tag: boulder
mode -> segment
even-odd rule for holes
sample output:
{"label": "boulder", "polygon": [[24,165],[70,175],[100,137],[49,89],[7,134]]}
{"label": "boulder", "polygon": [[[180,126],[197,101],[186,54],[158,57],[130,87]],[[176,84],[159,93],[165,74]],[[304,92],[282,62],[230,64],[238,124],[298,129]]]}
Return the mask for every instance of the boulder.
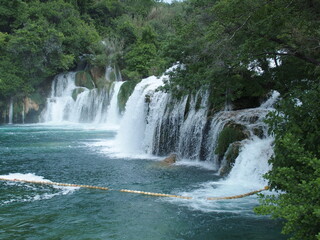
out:
{"label": "boulder", "polygon": [[163,160],[162,159],[162,163],[169,165],[173,164],[177,161],[178,157],[177,154],[173,154],[175,153],[171,154]]}
{"label": "boulder", "polygon": [[80,94],[85,91],[85,88],[77,88],[73,90],[72,95],[73,100],[76,101],[77,98],[79,94]]}

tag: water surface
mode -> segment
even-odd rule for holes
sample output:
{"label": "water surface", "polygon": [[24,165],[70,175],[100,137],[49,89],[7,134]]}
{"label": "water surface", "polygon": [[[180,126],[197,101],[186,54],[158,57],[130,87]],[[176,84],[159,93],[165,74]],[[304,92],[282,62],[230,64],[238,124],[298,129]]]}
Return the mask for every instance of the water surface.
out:
{"label": "water surface", "polygon": [[[200,239],[226,240],[253,239],[270,240],[285,239],[280,233],[281,223],[265,217],[257,216],[251,210],[257,203],[256,197],[218,202],[209,202],[200,198],[195,200],[176,200],[112,191],[111,192],[91,189],[78,189],[40,185],[6,182],[0,181],[0,239],[140,239]],[[127,189],[176,194],[198,194],[199,189],[211,189],[214,196],[214,183],[221,181],[215,171],[204,165],[180,164],[170,167],[160,166],[158,158],[147,156],[121,156],[106,150],[104,142],[113,141],[117,132],[83,125],[61,126],[35,125],[6,125],[0,127],[0,175],[7,176],[11,173],[20,174],[26,178],[46,179],[52,181],[110,187],[116,189]]]}

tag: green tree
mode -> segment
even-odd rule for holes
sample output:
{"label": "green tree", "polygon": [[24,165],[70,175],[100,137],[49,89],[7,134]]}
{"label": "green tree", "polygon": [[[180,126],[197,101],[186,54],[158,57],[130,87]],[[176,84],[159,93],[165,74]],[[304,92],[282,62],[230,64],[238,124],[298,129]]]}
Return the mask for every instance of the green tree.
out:
{"label": "green tree", "polygon": [[158,74],[165,69],[163,69],[164,63],[158,54],[159,49],[158,48],[158,43],[156,35],[152,27],[148,25],[141,29],[141,35],[137,42],[133,44],[131,49],[124,55],[126,69],[125,67],[124,73],[128,76],[129,79],[132,78],[136,80],[146,77],[150,75]]}
{"label": "green tree", "polygon": [[278,112],[272,113],[268,121],[275,136],[275,156],[269,161],[272,165],[272,169],[266,176],[272,189],[279,193],[276,195],[267,195],[262,197],[261,201],[262,205],[255,210],[260,214],[270,214],[275,218],[281,218],[286,220],[283,229],[283,233],[290,234],[291,239],[300,240],[311,240],[320,239],[320,137],[320,105],[318,99],[320,92],[320,86],[317,84],[313,84],[307,88],[297,88],[284,96],[282,101],[278,108]]}
{"label": "green tree", "polygon": [[[1,33],[1,54],[0,58],[1,80],[1,93],[2,97],[6,97],[21,94],[25,94],[29,93],[43,82],[58,73],[74,67],[76,62],[81,55],[87,55],[91,53],[90,46],[99,40],[99,36],[94,27],[84,22],[80,17],[79,13],[71,4],[61,0],[48,1],[31,0],[33,1],[6,1],[0,8],[0,10],[5,12],[3,23],[9,23],[7,34]],[[15,15],[9,10],[13,5],[19,8]],[[24,22],[21,24],[22,18]],[[18,10],[23,7],[23,10]],[[2,26],[0,21],[0,28]]]}
{"label": "green tree", "polygon": [[0,32],[12,33],[13,30],[22,27],[28,16],[27,10],[28,8],[27,3],[23,2],[25,1],[15,0],[8,1],[6,0],[0,0]]}
{"label": "green tree", "polygon": [[0,60],[0,99],[5,99],[16,94],[17,94],[18,90],[21,91],[21,87],[26,88],[24,89],[28,88],[28,84],[22,84],[24,83],[22,75],[20,70],[14,62],[14,59],[13,59],[11,54],[7,51],[7,46],[10,38],[10,34],[2,33],[0,31],[0,53],[1,51]]}

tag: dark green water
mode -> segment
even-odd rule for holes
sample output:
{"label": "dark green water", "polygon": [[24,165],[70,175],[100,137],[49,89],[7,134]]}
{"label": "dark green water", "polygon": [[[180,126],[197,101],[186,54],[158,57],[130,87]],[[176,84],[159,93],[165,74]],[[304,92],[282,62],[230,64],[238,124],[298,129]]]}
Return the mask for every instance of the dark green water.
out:
{"label": "dark green water", "polygon": [[[252,198],[241,200],[241,208],[237,208],[237,202],[213,203],[202,210],[199,202],[176,201],[155,197],[116,192],[111,192],[89,189],[70,189],[39,185],[16,183],[0,182],[0,239],[107,239],[193,239],[234,240],[245,239],[257,239],[266,240],[285,239],[280,233],[280,223],[264,217],[254,215],[251,209],[256,205],[256,200]],[[194,190],[204,182],[220,180],[213,170],[191,166],[174,166],[169,168],[161,166],[153,159],[143,158],[115,158],[101,151],[100,141],[114,139],[115,132],[104,130],[92,130],[81,127],[65,127],[33,125],[25,126],[7,126],[0,127],[0,175],[7,175],[11,173],[32,174],[29,176],[41,176],[50,181],[83,184],[102,186],[109,186],[116,189],[122,188],[165,193],[176,193]],[[232,211],[229,204],[233,204],[236,211]],[[228,211],[223,209],[228,204]]]}

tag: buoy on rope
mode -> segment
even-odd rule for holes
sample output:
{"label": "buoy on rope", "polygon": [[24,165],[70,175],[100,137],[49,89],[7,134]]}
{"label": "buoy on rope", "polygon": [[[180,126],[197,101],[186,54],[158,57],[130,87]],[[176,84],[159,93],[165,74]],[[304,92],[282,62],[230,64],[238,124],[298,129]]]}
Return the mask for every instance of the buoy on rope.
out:
{"label": "buoy on rope", "polygon": [[[13,179],[0,178],[1,181],[8,181],[19,182],[36,184],[49,185],[59,186],[72,187],[86,188],[93,189],[105,190],[122,192],[138,194],[154,196],[163,197],[175,198],[186,199],[193,199],[193,197],[168,194],[161,193],[147,192],[134,190],[122,189],[118,190],[109,188],[107,187],[103,187],[87,185],[72,184],[66,183],[51,182],[43,181],[33,181],[29,180]],[[267,186],[262,189],[243,194],[234,196],[220,197],[209,197],[205,199],[207,200],[221,200],[236,199],[246,197],[269,189],[269,186]]]}

